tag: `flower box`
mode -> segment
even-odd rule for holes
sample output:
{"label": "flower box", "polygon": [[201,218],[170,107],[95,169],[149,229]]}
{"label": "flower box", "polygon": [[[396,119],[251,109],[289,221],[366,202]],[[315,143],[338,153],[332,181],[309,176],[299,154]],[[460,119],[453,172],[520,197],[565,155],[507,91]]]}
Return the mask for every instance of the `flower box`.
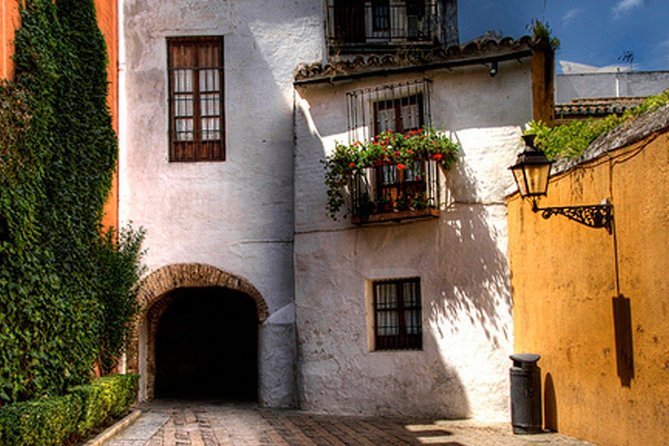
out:
{"label": "flower box", "polygon": [[345,197],[350,197],[350,213],[353,224],[361,224],[438,216],[439,198],[439,170],[447,169],[454,162],[459,146],[446,136],[431,129],[419,129],[402,134],[389,131],[381,133],[367,143],[355,142],[350,145],[337,144],[334,153],[325,160],[326,173],[325,180],[328,191],[327,211],[334,220],[345,201]]}

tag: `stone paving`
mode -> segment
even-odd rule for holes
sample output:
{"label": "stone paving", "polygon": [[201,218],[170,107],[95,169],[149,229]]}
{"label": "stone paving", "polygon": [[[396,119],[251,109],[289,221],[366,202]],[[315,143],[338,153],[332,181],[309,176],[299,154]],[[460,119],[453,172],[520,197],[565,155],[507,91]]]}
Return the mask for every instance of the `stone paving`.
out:
{"label": "stone paving", "polygon": [[470,421],[422,420],[331,416],[310,414],[302,412],[260,408],[254,405],[236,404],[194,403],[159,401],[141,407],[144,413],[134,424],[114,438],[106,442],[104,446],[300,446],[393,446],[416,445],[467,446],[523,446],[544,445],[567,446],[588,446],[593,444],[554,433],[531,435],[513,435],[509,424],[483,424]]}

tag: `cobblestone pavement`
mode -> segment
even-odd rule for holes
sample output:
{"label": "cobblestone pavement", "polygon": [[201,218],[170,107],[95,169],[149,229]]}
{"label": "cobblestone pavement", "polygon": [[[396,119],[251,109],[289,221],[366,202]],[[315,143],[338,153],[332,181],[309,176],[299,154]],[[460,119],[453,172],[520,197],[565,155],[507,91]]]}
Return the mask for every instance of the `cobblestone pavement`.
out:
{"label": "cobblestone pavement", "polygon": [[259,408],[253,405],[173,402],[161,401],[142,406],[143,414],[136,423],[103,446],[265,446],[273,445],[292,446],[379,446],[428,445],[455,446],[531,446],[535,445],[584,446],[593,444],[552,433],[533,435],[513,435],[509,424],[484,424],[468,421],[419,420],[401,419],[349,417],[317,415],[300,412]]}

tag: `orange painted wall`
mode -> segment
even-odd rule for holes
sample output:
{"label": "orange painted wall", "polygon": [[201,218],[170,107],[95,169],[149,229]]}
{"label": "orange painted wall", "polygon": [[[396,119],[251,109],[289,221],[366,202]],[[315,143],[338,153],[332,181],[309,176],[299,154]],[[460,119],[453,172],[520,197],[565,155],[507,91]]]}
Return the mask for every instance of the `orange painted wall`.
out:
{"label": "orange painted wall", "polygon": [[20,20],[18,10],[18,0],[0,0],[0,77],[3,79],[12,79],[14,71],[12,58],[14,53],[13,41],[15,29],[19,26]]}
{"label": "orange painted wall", "polygon": [[[95,0],[99,25],[104,35],[108,50],[109,63],[108,67],[109,91],[108,102],[112,116],[113,128],[118,132],[118,62],[117,58],[118,52],[117,0]],[[0,77],[4,79],[12,79],[14,72],[12,57],[14,53],[14,47],[13,43],[15,31],[20,23],[18,8],[18,0],[0,0]],[[112,188],[104,210],[105,214],[102,222],[104,227],[118,226],[118,185],[117,176],[114,174]]]}
{"label": "orange painted wall", "polygon": [[[108,102],[111,112],[113,128],[118,132],[118,21],[117,0],[95,0],[97,15],[99,26],[105,38],[108,51],[108,69],[109,89]],[[118,228],[118,178],[116,173],[113,178],[112,188],[105,207],[104,212],[105,212],[102,223],[105,228],[113,226]]]}
{"label": "orange painted wall", "polygon": [[[605,230],[586,227],[560,216],[544,220],[516,195],[509,200],[509,244],[514,310],[515,351],[537,353],[543,356],[538,363],[542,370],[546,427],[606,446],[669,445],[669,263],[669,131],[665,130],[552,179],[547,197],[542,200],[541,206],[561,206],[599,203],[608,197],[614,205],[615,228],[611,236]],[[631,319],[625,320],[623,311],[614,316],[614,297],[618,303],[629,303]]]}

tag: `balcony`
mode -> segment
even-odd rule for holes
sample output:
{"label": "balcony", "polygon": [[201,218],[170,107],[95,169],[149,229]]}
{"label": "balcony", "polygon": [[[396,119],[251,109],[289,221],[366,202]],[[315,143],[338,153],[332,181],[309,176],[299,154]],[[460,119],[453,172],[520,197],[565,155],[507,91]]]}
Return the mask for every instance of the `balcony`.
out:
{"label": "balcony", "polygon": [[389,164],[364,169],[352,178],[349,187],[351,198],[351,222],[358,225],[392,222],[407,220],[434,218],[439,217],[439,166],[437,161],[430,159],[416,161],[410,166],[399,164]]}
{"label": "balcony", "polygon": [[442,41],[443,26],[437,3],[421,0],[371,0],[366,1],[346,0],[328,0],[327,9],[327,39],[331,52],[382,51],[392,51],[404,46],[425,46]]}
{"label": "balcony", "polygon": [[438,217],[440,205],[440,178],[457,160],[460,147],[445,130],[438,130],[430,127],[430,81],[424,79],[347,92],[349,144],[335,142],[334,150],[325,157],[325,183],[327,190],[326,211],[335,222],[343,207],[348,204],[347,209],[353,223],[358,225]]}

